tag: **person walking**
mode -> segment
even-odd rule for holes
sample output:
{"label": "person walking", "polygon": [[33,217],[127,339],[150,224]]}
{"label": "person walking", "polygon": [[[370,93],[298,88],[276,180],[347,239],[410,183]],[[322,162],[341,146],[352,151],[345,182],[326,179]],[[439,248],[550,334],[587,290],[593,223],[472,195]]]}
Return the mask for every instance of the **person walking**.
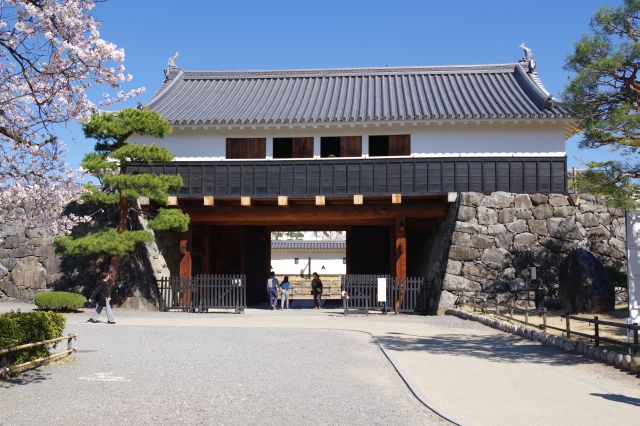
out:
{"label": "person walking", "polygon": [[280,284],[281,296],[281,309],[289,309],[289,296],[291,289],[291,285],[289,281],[289,277],[285,276],[283,279],[282,283]]}
{"label": "person walking", "polygon": [[313,277],[311,284],[312,292],[314,298],[315,304],[315,309],[320,309],[321,303],[321,297],[323,290],[323,284],[318,275],[315,271]]}
{"label": "person walking", "polygon": [[269,298],[269,302],[273,311],[277,308],[278,292],[278,284],[279,284],[274,272],[272,271],[267,281],[267,291]]}
{"label": "person walking", "polygon": [[115,322],[110,304],[110,287],[108,282],[110,277],[109,272],[103,272],[101,276],[102,279],[88,300],[94,300],[96,303],[96,311],[88,321],[92,323],[97,323],[103,308],[106,308],[106,312],[108,321],[108,324],[115,324]]}

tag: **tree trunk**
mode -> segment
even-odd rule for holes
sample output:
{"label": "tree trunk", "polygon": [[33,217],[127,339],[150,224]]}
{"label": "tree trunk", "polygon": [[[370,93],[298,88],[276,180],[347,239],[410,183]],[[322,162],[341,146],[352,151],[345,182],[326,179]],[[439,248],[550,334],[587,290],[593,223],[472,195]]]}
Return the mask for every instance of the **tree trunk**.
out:
{"label": "tree trunk", "polygon": [[[123,232],[127,230],[128,220],[129,200],[125,197],[121,195],[119,203],[119,222],[117,228],[117,232]],[[116,255],[112,257],[111,263],[109,269],[110,277],[110,281],[111,287],[115,286],[118,276],[119,268],[121,263],[122,257],[121,255]]]}

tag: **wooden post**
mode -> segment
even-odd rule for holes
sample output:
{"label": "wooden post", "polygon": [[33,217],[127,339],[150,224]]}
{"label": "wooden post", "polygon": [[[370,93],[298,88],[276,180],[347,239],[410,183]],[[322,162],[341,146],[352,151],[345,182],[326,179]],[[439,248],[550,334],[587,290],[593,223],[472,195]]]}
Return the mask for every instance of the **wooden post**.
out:
{"label": "wooden post", "polygon": [[570,314],[568,311],[566,314],[566,335],[567,339],[569,339],[571,334],[570,325]]}
{"label": "wooden post", "polygon": [[[638,329],[636,328],[634,328],[633,333],[633,339],[634,343],[633,350],[632,350],[635,355],[637,353],[639,349],[638,344],[639,346],[639,342]],[[635,326],[639,325],[637,323],[633,323],[634,327]]]}
{"label": "wooden post", "polygon": [[546,332],[547,324],[547,309],[545,308],[543,308],[543,324],[542,328],[544,332]]}
{"label": "wooden post", "polygon": [[594,316],[594,344],[596,347],[599,346],[599,329],[598,316]]}
{"label": "wooden post", "polygon": [[399,285],[400,294],[396,302],[396,310],[397,312],[402,304],[403,304],[406,292],[407,265],[406,264],[406,220],[403,216],[396,219],[395,234],[395,269],[396,281]]}
{"label": "wooden post", "polygon": [[190,305],[191,295],[189,283],[191,279],[192,269],[192,262],[189,244],[190,245],[191,229],[186,233],[182,233],[179,244],[181,257],[179,266],[180,270],[180,287],[182,294],[182,300],[181,302],[184,307]]}

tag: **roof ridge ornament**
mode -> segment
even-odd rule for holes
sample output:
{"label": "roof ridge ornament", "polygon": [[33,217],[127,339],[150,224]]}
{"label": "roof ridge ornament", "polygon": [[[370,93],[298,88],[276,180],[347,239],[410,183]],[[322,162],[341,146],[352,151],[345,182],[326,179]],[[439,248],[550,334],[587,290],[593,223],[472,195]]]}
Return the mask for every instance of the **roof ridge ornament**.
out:
{"label": "roof ridge ornament", "polygon": [[524,55],[526,55],[522,58],[521,58],[519,62],[522,63],[527,66],[527,69],[529,73],[533,73],[536,67],[536,62],[532,57],[532,49],[526,46],[524,42],[522,42],[518,47],[524,50]]}
{"label": "roof ridge ornament", "polygon": [[175,54],[170,57],[169,58],[167,64],[167,68],[164,69],[165,81],[166,82],[173,79],[181,70],[176,64],[176,60],[177,60],[179,56],[179,52],[175,52]]}

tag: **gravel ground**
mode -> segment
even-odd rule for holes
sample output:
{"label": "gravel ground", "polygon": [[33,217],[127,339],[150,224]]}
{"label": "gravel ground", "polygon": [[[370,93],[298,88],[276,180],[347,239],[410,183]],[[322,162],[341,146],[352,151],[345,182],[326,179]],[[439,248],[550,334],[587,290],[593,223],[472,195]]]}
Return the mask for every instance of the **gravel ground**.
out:
{"label": "gravel ground", "polygon": [[386,424],[421,425],[444,423],[414,398],[369,336],[359,333],[323,330],[303,330],[197,327],[150,327],[70,323],[67,332],[80,332],[75,358],[28,372],[10,382],[0,382],[0,425],[52,424],[121,424],[126,423],[141,424],[352,424],[357,425]]}

